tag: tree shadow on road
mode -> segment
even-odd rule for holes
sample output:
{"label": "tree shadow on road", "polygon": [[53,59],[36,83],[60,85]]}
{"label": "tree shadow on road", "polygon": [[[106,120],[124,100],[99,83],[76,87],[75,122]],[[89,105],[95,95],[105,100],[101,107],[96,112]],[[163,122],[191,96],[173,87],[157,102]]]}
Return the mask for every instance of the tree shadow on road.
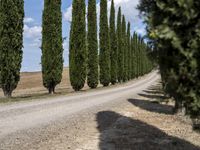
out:
{"label": "tree shadow on road", "polygon": [[150,99],[157,100],[163,102],[161,101],[165,101],[170,98],[166,95],[165,94],[162,88],[162,83],[158,83],[155,85],[150,86],[147,90],[143,90],[143,92],[138,94],[139,96]]}
{"label": "tree shadow on road", "polygon": [[145,94],[141,93],[137,95],[147,98],[152,99],[156,100],[154,99],[163,100],[167,99],[169,98],[163,95],[159,95],[155,94],[156,95],[152,94]]}
{"label": "tree shadow on road", "polygon": [[159,113],[171,115],[173,115],[173,108],[175,107],[168,105],[167,105],[156,103],[152,101],[139,99],[128,99],[129,102],[137,107],[141,108],[148,111]]}
{"label": "tree shadow on road", "polygon": [[139,120],[136,120],[111,111],[102,111],[102,112],[97,113],[96,118],[98,125],[97,129],[98,129],[100,133],[100,137],[99,148],[101,150],[200,150],[200,147],[198,147],[190,143],[189,142],[176,137],[170,136],[165,133],[159,129],[153,126]]}
{"label": "tree shadow on road", "polygon": [[162,88],[162,83],[160,82],[156,84],[151,86],[146,90],[145,90],[141,93],[137,94],[141,97],[137,99],[128,99],[129,102],[137,107],[138,107],[145,110],[152,112],[160,113],[165,114],[171,115],[174,114],[174,107],[171,105],[159,104],[163,102],[167,103],[169,101],[169,97],[167,97],[164,93],[163,89]]}

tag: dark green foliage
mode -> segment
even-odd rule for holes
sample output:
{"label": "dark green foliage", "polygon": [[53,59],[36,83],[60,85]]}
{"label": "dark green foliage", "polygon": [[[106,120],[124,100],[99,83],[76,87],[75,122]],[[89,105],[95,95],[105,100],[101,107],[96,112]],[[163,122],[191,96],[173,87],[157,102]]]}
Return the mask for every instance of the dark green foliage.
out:
{"label": "dark green foliage", "polygon": [[117,21],[117,41],[118,57],[118,82],[122,82],[123,78],[124,63],[122,62],[124,62],[123,57],[122,41],[122,21],[121,16],[122,18],[121,13],[121,9],[119,6]]}
{"label": "dark green foliage", "polygon": [[135,58],[134,57],[134,53],[133,44],[134,44],[133,40],[133,36],[130,36],[130,61],[129,59],[130,63],[130,67],[129,65],[130,69],[129,67],[130,73],[129,71],[130,75],[130,80],[134,78],[134,62]]}
{"label": "dark green foliage", "polygon": [[124,65],[123,74],[123,82],[126,82],[127,80],[127,75],[128,77],[127,72],[128,74],[127,70],[128,72],[127,68],[128,70],[127,57],[127,42],[126,27],[126,22],[125,17],[123,14],[122,21],[122,50],[123,54],[122,52],[123,62],[123,67]]}
{"label": "dark green foliage", "polygon": [[141,68],[142,70],[141,65],[142,57],[141,59],[142,55],[142,51],[141,42],[142,40],[140,36],[138,38],[138,42],[137,40],[138,44],[138,76],[141,76],[142,75],[142,71]]}
{"label": "dark green foliage", "polygon": [[88,86],[91,88],[96,88],[98,84],[98,51],[97,32],[97,28],[96,5],[96,0],[89,0],[88,5],[88,34],[87,38],[88,44],[88,65],[87,72],[88,70],[87,80]]}
{"label": "dark green foliage", "polygon": [[73,0],[73,4],[72,5],[73,9],[72,14],[72,19],[71,26],[70,37],[69,52],[70,52],[69,56],[69,60],[70,78],[71,84],[74,90],[77,91],[81,90],[84,86],[86,78],[86,30],[85,11],[85,0]]}
{"label": "dark green foliage", "polygon": [[135,32],[134,46],[135,44],[134,48],[135,54],[135,77],[138,78],[139,76],[139,45],[138,38],[139,38],[137,34]]}
{"label": "dark green foliage", "polygon": [[135,78],[139,77],[138,76],[138,41],[137,43],[138,39],[137,33],[135,33],[135,38],[134,42],[135,44],[134,48],[135,54]]}
{"label": "dark green foliage", "polygon": [[150,39],[154,45],[154,51],[158,60],[160,66],[160,70],[164,88],[166,93],[174,98],[176,102],[176,108],[181,108],[183,105],[186,109],[186,114],[188,114],[193,118],[200,118],[200,70],[200,50],[200,22],[199,24],[200,12],[199,10],[200,6],[200,1],[192,0],[181,0],[173,1],[173,3],[169,1],[154,0],[151,4],[146,0],[141,0],[139,7],[142,13],[146,16],[147,20],[146,21],[148,25],[148,35]]}
{"label": "dark green foliage", "polygon": [[5,0],[0,2],[0,79],[1,87],[3,90],[5,96],[7,97],[11,97],[12,95],[13,90],[16,88],[18,83],[20,79],[20,71],[22,59],[23,51],[22,53],[23,41],[23,30],[24,8],[24,1],[22,0]]}
{"label": "dark green foliage", "polygon": [[134,33],[132,39],[131,45],[132,49],[131,48],[132,52],[132,62],[131,60],[132,64],[132,79],[136,78],[137,76],[137,59],[136,54],[137,46],[136,48],[137,44],[136,41],[137,43],[137,36],[135,32]]}
{"label": "dark green foliage", "polygon": [[142,75],[141,72],[141,65],[142,57],[141,59],[142,55],[141,44],[141,39],[142,41],[141,36],[138,36],[137,41],[137,75],[138,77]]}
{"label": "dark green foliage", "polygon": [[50,94],[55,93],[55,89],[56,85],[60,83],[62,78],[63,66],[63,51],[62,42],[63,44],[62,35],[62,19],[61,4],[61,0],[52,1],[46,0],[45,0],[44,4],[43,17],[43,21],[42,28],[43,26],[42,35],[42,66],[43,84],[48,90]]}
{"label": "dark green foliage", "polygon": [[110,58],[109,41],[109,32],[108,25],[107,8],[107,0],[101,0],[100,5],[100,36],[99,34],[100,42],[100,54],[99,58],[100,72],[100,83],[104,86],[108,86],[110,83]]}
{"label": "dark green foliage", "polygon": [[114,1],[112,0],[111,6],[110,19],[110,45],[111,61],[111,83],[114,84],[117,82],[117,76],[118,72],[116,71],[118,71],[117,66],[118,68],[117,61],[118,57],[117,52],[117,43],[116,45],[117,41],[116,33],[115,24],[115,12]]}
{"label": "dark green foliage", "polygon": [[127,62],[126,63],[128,64],[127,73],[128,74],[127,77],[129,81],[131,78],[132,63],[131,62],[132,58],[131,47],[131,39],[130,26],[130,22],[128,22],[127,29]]}
{"label": "dark green foliage", "polygon": [[131,75],[131,79],[133,79],[148,73],[149,72],[153,69],[153,64],[151,59],[150,59],[148,54],[151,50],[141,37],[139,36],[134,32],[134,33],[131,39],[131,62],[131,69],[130,73]]}

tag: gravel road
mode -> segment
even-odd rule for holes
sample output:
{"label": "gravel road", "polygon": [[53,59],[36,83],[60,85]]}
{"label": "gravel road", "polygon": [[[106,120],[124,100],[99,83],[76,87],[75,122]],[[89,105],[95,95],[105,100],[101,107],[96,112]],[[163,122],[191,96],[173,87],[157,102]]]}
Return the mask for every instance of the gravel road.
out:
{"label": "gravel road", "polygon": [[[95,115],[99,112],[105,110],[116,110],[123,107],[124,104],[127,99],[135,96],[143,90],[152,85],[156,83],[160,78],[157,71],[155,71],[138,80],[132,81],[126,84],[116,86],[104,89],[100,89],[77,93],[66,96],[62,96],[51,98],[34,100],[34,101],[5,104],[0,104],[0,150],[14,149],[16,150],[21,149],[25,150],[32,149],[75,149],[86,141],[90,139],[92,134],[99,134],[96,130],[96,124]],[[91,123],[87,122],[91,121]]]}

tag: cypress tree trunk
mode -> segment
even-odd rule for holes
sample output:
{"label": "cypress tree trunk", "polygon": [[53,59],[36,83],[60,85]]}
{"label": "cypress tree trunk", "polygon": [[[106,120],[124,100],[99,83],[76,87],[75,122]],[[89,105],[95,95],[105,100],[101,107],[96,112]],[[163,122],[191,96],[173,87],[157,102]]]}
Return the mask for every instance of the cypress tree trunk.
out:
{"label": "cypress tree trunk", "polygon": [[88,44],[88,73],[87,82],[89,87],[92,88],[96,88],[98,84],[98,54],[97,30],[97,21],[96,4],[96,0],[89,0],[88,5],[88,34],[87,38]]}
{"label": "cypress tree trunk", "polygon": [[17,86],[20,79],[20,73],[21,65],[23,54],[22,47],[23,49],[23,34],[24,6],[24,1],[22,0],[5,0],[0,2],[0,79],[1,87],[3,90],[5,96],[7,97],[11,97],[13,91]]}
{"label": "cypress tree trunk", "polygon": [[174,113],[181,113],[183,108],[182,102],[179,100],[175,100],[175,102]]}
{"label": "cypress tree trunk", "polygon": [[107,10],[107,0],[101,0],[100,5],[100,36],[99,34],[100,40],[100,58],[99,62],[100,68],[100,81],[103,86],[108,86],[110,82],[110,57],[109,44],[108,40],[109,41],[108,23]]}
{"label": "cypress tree trunk", "polygon": [[55,89],[56,85],[60,83],[62,78],[63,66],[63,51],[62,42],[63,44],[62,35],[62,19],[61,4],[61,0],[52,1],[46,0],[45,0],[43,14],[43,21],[42,28],[43,26],[42,35],[42,68],[43,80],[43,84],[48,90],[50,94],[51,94],[55,93]]}
{"label": "cypress tree trunk", "polygon": [[126,82],[127,80],[127,65],[128,67],[127,60],[127,46],[126,48],[127,44],[126,46],[127,39],[126,32],[126,22],[125,17],[123,14],[122,23],[122,51],[123,65],[124,66],[123,73],[123,82]]}
{"label": "cypress tree trunk", "polygon": [[69,53],[70,51],[69,58],[70,78],[71,84],[74,90],[77,91],[81,90],[84,86],[86,78],[86,31],[85,12],[85,0],[73,0],[73,5],[72,3],[73,8],[72,15],[72,19],[70,35],[70,44]]}
{"label": "cypress tree trunk", "polygon": [[110,48],[111,56],[111,83],[114,85],[117,81],[117,66],[118,68],[117,63],[118,56],[117,53],[117,43],[116,45],[117,41],[116,33],[115,24],[115,10],[114,1],[112,0],[111,5],[110,20],[110,46],[111,50]]}
{"label": "cypress tree trunk", "polygon": [[122,26],[121,11],[121,7],[119,7],[117,21],[117,43],[118,59],[118,82],[122,82],[123,78],[123,69],[124,71],[123,56],[122,41]]}

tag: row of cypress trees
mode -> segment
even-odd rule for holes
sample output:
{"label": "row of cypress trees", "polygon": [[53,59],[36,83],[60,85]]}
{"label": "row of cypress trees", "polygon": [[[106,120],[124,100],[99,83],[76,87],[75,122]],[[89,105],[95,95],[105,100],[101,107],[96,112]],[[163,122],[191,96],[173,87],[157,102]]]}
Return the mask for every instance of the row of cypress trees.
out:
{"label": "row of cypress trees", "polygon": [[99,81],[104,86],[109,86],[110,83],[114,85],[118,82],[125,82],[145,74],[152,70],[153,64],[148,57],[148,51],[149,49],[147,45],[141,37],[135,33],[131,36],[131,26],[129,22],[127,24],[124,14],[122,17],[121,8],[119,8],[117,19],[117,24],[116,26],[115,10],[114,1],[112,0],[111,5],[110,17],[108,24],[107,0],[100,0],[100,5],[99,48],[98,50],[97,25],[96,0],[88,0],[88,11],[87,18],[88,24],[86,32],[85,4],[85,0],[73,0],[73,4],[72,21],[70,35],[70,79],[72,86],[75,91],[79,91],[84,87],[87,76],[87,83],[90,88],[97,88]]}
{"label": "row of cypress trees", "polygon": [[[126,81],[142,75],[150,70],[152,68],[147,64],[149,64],[146,52],[147,47],[143,40],[135,33],[132,38],[130,31],[130,23],[126,26],[125,16],[122,17],[120,8],[119,8],[117,28],[115,24],[115,12],[114,1],[112,0],[110,18],[110,23],[108,23],[107,10],[107,0],[101,0],[100,7],[100,22],[99,45],[98,47],[96,1],[97,0],[89,0],[88,7],[88,25],[86,33],[86,20],[85,16],[86,12],[85,0],[73,0],[72,24],[71,25],[69,51],[70,49],[69,61],[70,59],[70,79],[73,90],[78,91],[84,87],[86,79],[89,87],[96,88],[99,82],[104,86],[108,86],[110,83],[114,84],[118,82]],[[0,2],[0,75],[0,86],[3,90],[6,97],[11,97],[13,90],[16,88],[20,78],[20,73],[22,58],[23,36],[24,0],[10,0]],[[61,0],[52,1],[44,0],[44,7],[42,21],[42,47],[41,45],[42,54],[41,61],[42,65],[43,85],[48,89],[49,93],[54,93],[56,85],[57,85],[61,82],[63,69],[62,23]]]}

